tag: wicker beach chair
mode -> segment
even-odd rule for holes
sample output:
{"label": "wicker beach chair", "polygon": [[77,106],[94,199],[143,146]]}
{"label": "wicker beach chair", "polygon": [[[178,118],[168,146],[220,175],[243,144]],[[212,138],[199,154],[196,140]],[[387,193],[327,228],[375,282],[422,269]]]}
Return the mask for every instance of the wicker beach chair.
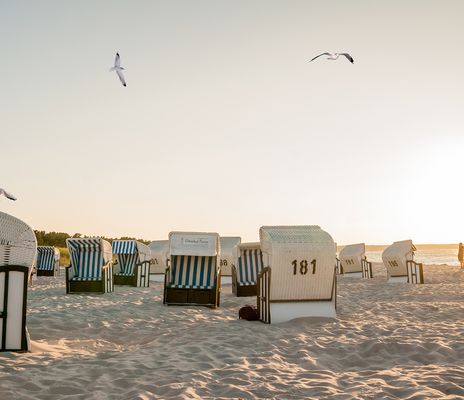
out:
{"label": "wicker beach chair", "polygon": [[329,234],[317,226],[265,226],[260,228],[260,240],[263,256],[264,268],[258,277],[258,294],[257,303],[260,320],[267,323],[278,323],[301,317],[336,317],[336,282],[335,265],[336,253],[334,241]]}
{"label": "wicker beach chair", "polygon": [[37,246],[37,257],[36,268],[37,276],[58,276],[59,272],[60,252],[58,248],[51,246]]}
{"label": "wicker beach chair", "polygon": [[167,262],[169,251],[169,240],[158,240],[152,242],[148,245],[151,251],[151,256],[152,262],[150,268],[150,280],[158,282],[164,282],[165,273],[167,266]]}
{"label": "wicker beach chair", "polygon": [[395,242],[384,250],[382,254],[382,260],[387,270],[388,278],[388,283],[397,282],[424,283],[423,265],[414,261],[414,252],[416,249],[411,240],[404,240]]}
{"label": "wicker beach chair", "polygon": [[232,265],[234,261],[234,250],[235,246],[241,243],[241,237],[224,237],[220,236],[220,246],[221,252],[220,256],[221,276],[221,284],[232,283]]}
{"label": "wicker beach chair", "polygon": [[136,287],[149,287],[149,276],[151,257],[151,251],[148,246],[135,240],[114,240],[112,243],[112,252],[116,259],[113,265],[113,279],[115,285],[128,285]]}
{"label": "wicker beach chair", "polygon": [[71,238],[66,240],[70,256],[70,265],[66,267],[66,293],[105,293],[113,291],[113,279],[112,256],[111,244],[100,238]]}
{"label": "wicker beach chair", "polygon": [[365,254],[365,245],[363,242],[358,244],[346,245],[340,252],[339,256],[340,262],[340,273],[348,277],[368,278],[372,278],[372,263],[367,261]]}
{"label": "wicker beach chair", "polygon": [[33,230],[22,221],[6,213],[0,212],[0,351],[30,351],[30,343],[29,336],[26,326],[27,285],[32,273],[36,259],[37,242]]}
{"label": "wicker beach chair", "polygon": [[238,297],[253,296],[257,296],[257,281],[259,273],[263,270],[263,258],[259,241],[258,242],[242,243],[235,247],[235,260],[232,266],[232,292]]}
{"label": "wicker beach chair", "polygon": [[169,234],[170,254],[169,265],[166,269],[164,291],[164,303],[170,305],[188,305],[188,304],[209,306],[214,308],[219,306],[220,298],[220,269],[219,262],[220,246],[219,235],[215,233],[183,232],[172,232]]}

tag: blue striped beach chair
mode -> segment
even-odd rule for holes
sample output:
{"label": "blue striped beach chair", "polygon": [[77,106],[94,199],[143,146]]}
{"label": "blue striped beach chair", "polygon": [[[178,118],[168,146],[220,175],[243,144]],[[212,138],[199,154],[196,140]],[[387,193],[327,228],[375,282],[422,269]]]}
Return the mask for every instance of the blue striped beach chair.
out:
{"label": "blue striped beach chair", "polygon": [[66,267],[66,289],[67,293],[105,293],[113,291],[113,280],[112,257],[111,244],[100,238],[71,238],[66,240],[70,256],[70,265]]}
{"label": "blue striped beach chair", "polygon": [[170,247],[169,252],[169,265],[166,269],[164,291],[164,304],[173,305],[188,305],[188,304],[209,306],[214,308],[219,306],[220,298],[220,267],[219,262],[220,248],[219,235],[215,233],[177,232],[171,232],[169,236]]}
{"label": "blue striped beach chair", "polygon": [[60,250],[52,246],[37,246],[37,260],[36,264],[37,276],[56,276],[59,272]]}
{"label": "blue striped beach chair", "polygon": [[259,242],[254,242],[252,243],[242,243],[236,246],[235,251],[235,261],[232,267],[232,291],[237,297],[256,296],[257,292],[257,281],[259,273],[263,270],[263,258]]}
{"label": "blue striped beach chair", "polygon": [[30,351],[30,342],[26,324],[27,300],[27,286],[33,270],[36,259],[37,242],[33,230],[22,221],[6,213],[0,212],[0,351]]}
{"label": "blue striped beach chair", "polygon": [[149,287],[149,278],[151,254],[150,248],[146,245],[135,240],[115,240],[112,244],[112,252],[116,259],[113,268],[114,273],[113,277],[115,285],[128,285],[136,287]]}

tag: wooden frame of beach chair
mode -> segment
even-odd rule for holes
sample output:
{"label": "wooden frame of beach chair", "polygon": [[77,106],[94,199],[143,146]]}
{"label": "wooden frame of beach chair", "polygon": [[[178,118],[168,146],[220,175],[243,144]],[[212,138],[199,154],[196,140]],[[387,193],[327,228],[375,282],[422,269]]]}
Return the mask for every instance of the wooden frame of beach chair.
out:
{"label": "wooden frame of beach chair", "polygon": [[220,249],[219,235],[215,233],[187,232],[170,232],[169,237],[170,248],[168,265],[165,275],[163,303],[169,305],[200,305],[215,308],[220,305],[220,286],[221,282],[219,261]]}
{"label": "wooden frame of beach chair", "polygon": [[221,283],[232,283],[232,266],[235,259],[234,250],[237,245],[241,243],[241,237],[221,236],[220,239],[220,246],[221,252],[220,256],[221,278]]}
{"label": "wooden frame of beach chair", "polygon": [[113,278],[112,257],[111,244],[105,240],[98,238],[69,238],[66,241],[70,256],[70,265],[66,266],[66,294],[83,293],[105,293],[112,292],[114,288]]}
{"label": "wooden frame of beach chair", "polygon": [[301,317],[321,317],[336,318],[336,307],[337,285],[335,269],[336,252],[334,242],[330,235],[318,226],[265,226],[260,228],[260,237],[261,247],[265,269],[258,276],[258,289],[257,304],[260,321],[267,323],[278,323]]}
{"label": "wooden frame of beach chair", "polygon": [[37,255],[36,270],[37,276],[58,276],[59,272],[60,252],[58,248],[51,246],[37,246]]}
{"label": "wooden frame of beach chair", "polygon": [[387,270],[388,278],[388,283],[401,282],[408,283],[408,277],[407,260],[414,260],[414,252],[416,249],[411,240],[404,240],[395,242],[384,250],[382,254],[382,260]]}
{"label": "wooden frame of beach chair", "polygon": [[237,297],[256,296],[257,294],[257,282],[259,273],[263,270],[263,258],[259,241],[258,242],[242,243],[236,246],[234,252],[234,256],[235,260],[232,266],[232,291]]}
{"label": "wooden frame of beach chair", "polygon": [[367,261],[366,257],[361,260],[362,274],[362,278],[366,278],[369,279],[373,278],[372,262]]}
{"label": "wooden frame of beach chair", "polygon": [[151,258],[151,251],[148,246],[135,240],[114,240],[112,243],[112,251],[113,255],[116,259],[113,265],[113,277],[114,285],[127,285],[135,287],[149,287],[149,277]]}
{"label": "wooden frame of beach chair", "polygon": [[342,274],[347,277],[365,278],[371,277],[372,271],[372,266],[369,271],[369,266],[365,265],[366,270],[363,269],[363,260],[366,260],[365,253],[365,243],[358,243],[344,246],[342,250],[340,251],[339,256]]}
{"label": "wooden frame of beach chair", "polygon": [[167,262],[169,251],[169,240],[158,240],[152,242],[148,245],[151,251],[151,258],[152,262],[150,266],[150,280],[158,282],[164,282],[166,267],[167,269]]}
{"label": "wooden frame of beach chair", "polygon": [[406,262],[408,277],[408,283],[419,284],[424,284],[423,264],[422,263],[418,263],[413,260],[407,260]]}
{"label": "wooden frame of beach chair", "polygon": [[27,303],[27,286],[35,265],[37,244],[35,235],[32,229],[22,221],[8,214],[0,212],[0,351],[30,351],[30,345],[29,336],[26,325]]}

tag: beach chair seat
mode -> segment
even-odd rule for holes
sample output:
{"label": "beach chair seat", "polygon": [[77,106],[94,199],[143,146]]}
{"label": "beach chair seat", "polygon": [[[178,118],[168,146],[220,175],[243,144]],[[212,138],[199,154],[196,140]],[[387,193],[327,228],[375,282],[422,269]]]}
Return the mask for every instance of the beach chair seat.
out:
{"label": "beach chair seat", "polygon": [[251,243],[242,243],[236,246],[235,251],[235,260],[232,266],[232,291],[237,297],[256,296],[257,292],[257,281],[259,273],[263,270],[263,257],[259,242],[253,242]]}
{"label": "beach chair seat", "polygon": [[260,228],[260,239],[264,268],[258,277],[257,298],[258,313],[262,322],[269,323],[279,323],[302,317],[321,317],[336,318],[336,278],[335,269],[336,253],[335,244],[330,235],[318,226],[266,226]]}
{"label": "beach chair seat", "polygon": [[170,232],[169,264],[165,273],[164,296],[163,303],[169,305],[201,305],[213,307],[218,307],[220,300],[220,276],[219,255],[220,248],[219,237],[218,233],[176,232]]}
{"label": "beach chair seat", "polygon": [[70,265],[66,266],[66,293],[107,293],[113,291],[113,278],[112,257],[111,244],[105,240],[98,238],[68,238],[66,242],[70,257]]}
{"label": "beach chair seat", "polygon": [[112,244],[112,252],[116,259],[113,268],[114,275],[113,278],[115,285],[128,285],[136,287],[149,287],[149,278],[151,255],[151,251],[148,246],[135,240],[114,240]]}
{"label": "beach chair seat", "polygon": [[387,270],[388,280],[389,283],[394,283],[398,282],[407,283],[424,283],[423,267],[422,264],[414,262],[414,252],[416,249],[411,240],[404,240],[395,242],[384,250],[382,254],[382,260]]}
{"label": "beach chair seat", "polygon": [[30,351],[30,345],[29,334],[26,325],[27,301],[27,286],[33,270],[36,259],[37,244],[35,235],[32,229],[22,221],[8,214],[0,212],[0,351]]}
{"label": "beach chair seat", "polygon": [[36,268],[37,276],[56,276],[59,274],[59,270],[60,252],[58,248],[51,246],[37,246],[37,257]]}
{"label": "beach chair seat", "polygon": [[339,255],[340,263],[339,269],[340,273],[347,277],[368,278],[372,278],[372,264],[367,261],[365,254],[365,243],[355,244],[347,245],[341,250]]}

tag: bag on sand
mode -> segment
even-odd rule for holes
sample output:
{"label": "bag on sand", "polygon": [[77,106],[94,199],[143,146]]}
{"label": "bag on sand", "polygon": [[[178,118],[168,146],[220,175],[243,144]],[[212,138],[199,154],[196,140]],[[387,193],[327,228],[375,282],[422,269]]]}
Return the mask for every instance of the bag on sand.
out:
{"label": "bag on sand", "polygon": [[239,319],[244,319],[250,321],[252,321],[259,320],[259,316],[258,313],[257,308],[249,305],[245,305],[239,309]]}

